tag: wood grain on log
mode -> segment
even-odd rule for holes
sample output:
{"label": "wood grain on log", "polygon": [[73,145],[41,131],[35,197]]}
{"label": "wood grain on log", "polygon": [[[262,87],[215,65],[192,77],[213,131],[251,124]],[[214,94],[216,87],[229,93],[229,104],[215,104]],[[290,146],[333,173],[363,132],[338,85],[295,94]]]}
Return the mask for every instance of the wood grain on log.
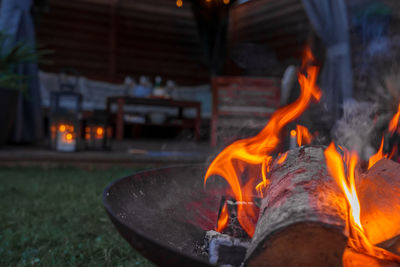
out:
{"label": "wood grain on log", "polygon": [[323,152],[325,147],[302,147],[290,151],[285,162],[281,165],[274,163],[271,171],[270,184],[265,193],[265,197],[262,202],[259,218],[253,238],[247,253],[245,262],[250,266],[342,266],[342,258],[347,242],[345,230],[347,217],[347,205],[341,190],[331,176],[327,173],[325,160]]}

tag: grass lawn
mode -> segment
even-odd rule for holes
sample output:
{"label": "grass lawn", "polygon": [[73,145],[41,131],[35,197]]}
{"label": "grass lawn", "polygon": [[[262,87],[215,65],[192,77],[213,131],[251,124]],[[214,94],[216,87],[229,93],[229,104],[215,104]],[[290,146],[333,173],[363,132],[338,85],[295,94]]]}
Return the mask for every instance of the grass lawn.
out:
{"label": "grass lawn", "polygon": [[38,167],[18,167],[13,168],[0,168],[0,266],[147,266],[154,266],[131,248],[127,242],[120,236],[110,221],[102,205],[101,195],[106,185],[112,181],[132,173],[133,170],[120,170],[122,169],[89,171],[72,168],[53,168],[45,169]]}

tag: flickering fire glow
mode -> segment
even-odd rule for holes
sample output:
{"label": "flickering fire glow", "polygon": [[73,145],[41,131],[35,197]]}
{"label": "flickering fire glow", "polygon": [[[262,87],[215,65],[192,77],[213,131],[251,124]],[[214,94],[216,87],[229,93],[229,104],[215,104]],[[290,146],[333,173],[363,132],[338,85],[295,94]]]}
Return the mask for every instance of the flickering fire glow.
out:
{"label": "flickering fire glow", "polygon": [[[272,161],[272,154],[277,147],[280,141],[279,135],[281,131],[286,125],[299,117],[305,110],[313,98],[318,102],[321,96],[321,92],[316,85],[316,81],[318,72],[318,67],[309,64],[314,60],[310,48],[305,50],[305,56],[303,62],[303,66],[306,70],[306,74],[299,73],[298,79],[301,90],[299,98],[294,102],[278,110],[273,114],[268,123],[260,133],[253,137],[236,141],[224,149],[213,161],[210,165],[205,176],[204,183],[212,176],[221,176],[227,181],[230,187],[230,191],[239,203],[247,202],[251,202],[255,191],[261,192],[269,185],[268,178],[269,166]],[[249,236],[253,236],[257,219],[256,214],[257,214],[255,205],[246,205],[238,204],[238,221]],[[247,182],[243,180],[243,171],[247,165],[251,165],[255,168],[259,169],[259,176],[247,177]],[[252,184],[261,178],[261,180],[256,187],[248,189],[245,194],[243,183]]]}

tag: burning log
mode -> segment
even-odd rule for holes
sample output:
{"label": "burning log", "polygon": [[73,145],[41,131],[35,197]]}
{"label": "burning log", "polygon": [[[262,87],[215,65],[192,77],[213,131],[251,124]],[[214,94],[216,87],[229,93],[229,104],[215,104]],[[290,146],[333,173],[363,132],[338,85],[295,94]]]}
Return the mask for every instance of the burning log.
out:
{"label": "burning log", "polygon": [[361,206],[361,222],[371,243],[376,244],[386,241],[383,245],[377,245],[379,246],[400,255],[400,243],[395,237],[400,235],[400,164],[394,162],[388,159],[383,158],[374,165],[366,173],[361,176],[358,189]]}
{"label": "burning log", "polygon": [[357,252],[350,248],[347,248],[344,253],[343,258],[343,266],[346,267],[363,267],[367,266],[372,267],[399,267],[398,263],[387,260],[383,260]]}
{"label": "burning log", "polygon": [[282,164],[274,163],[270,174],[270,184],[265,193],[261,206],[259,218],[251,243],[247,252],[245,263],[249,266],[342,266],[342,258],[347,242],[345,231],[347,216],[347,210],[346,201],[340,189],[333,178],[327,173],[323,147],[301,147],[289,152],[286,161]]}

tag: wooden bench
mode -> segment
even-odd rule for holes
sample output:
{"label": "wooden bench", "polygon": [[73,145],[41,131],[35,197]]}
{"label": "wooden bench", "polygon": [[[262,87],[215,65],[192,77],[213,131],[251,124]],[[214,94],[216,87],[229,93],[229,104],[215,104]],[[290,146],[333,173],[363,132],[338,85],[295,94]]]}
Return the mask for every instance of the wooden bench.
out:
{"label": "wooden bench", "polygon": [[216,77],[212,78],[212,93],[213,98],[211,128],[211,145],[215,147],[220,141],[225,145],[238,139],[252,136],[265,126],[269,118],[279,106],[280,100],[280,80],[276,78],[261,78],[239,77],[232,77],[226,76],[224,77]]}

